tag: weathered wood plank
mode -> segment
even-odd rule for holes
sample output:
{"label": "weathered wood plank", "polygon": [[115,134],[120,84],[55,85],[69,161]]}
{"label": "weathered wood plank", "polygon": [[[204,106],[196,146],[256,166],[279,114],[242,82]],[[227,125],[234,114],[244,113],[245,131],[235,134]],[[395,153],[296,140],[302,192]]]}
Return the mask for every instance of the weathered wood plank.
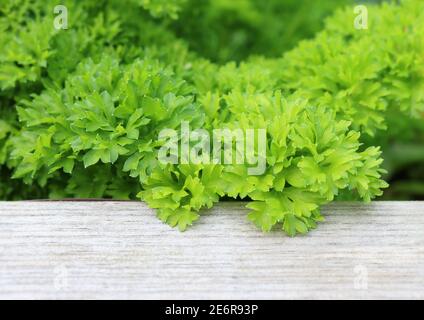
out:
{"label": "weathered wood plank", "polygon": [[328,220],[307,236],[288,238],[278,231],[263,235],[246,218],[246,211],[241,203],[222,203],[206,213],[195,226],[183,234],[157,221],[152,211],[140,202],[0,202],[0,298],[19,298],[86,299],[90,298],[211,299],[358,298],[403,298],[424,299],[424,202],[375,202],[369,205],[353,203],[338,203],[327,206],[324,211]]}

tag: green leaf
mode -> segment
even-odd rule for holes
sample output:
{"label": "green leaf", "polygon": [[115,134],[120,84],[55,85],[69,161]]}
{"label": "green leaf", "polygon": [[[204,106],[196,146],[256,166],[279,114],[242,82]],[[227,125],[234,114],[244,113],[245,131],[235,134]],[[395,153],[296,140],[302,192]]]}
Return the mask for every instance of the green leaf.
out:
{"label": "green leaf", "polygon": [[83,157],[83,161],[85,169],[86,168],[95,164],[99,161],[103,153],[103,150],[89,150]]}

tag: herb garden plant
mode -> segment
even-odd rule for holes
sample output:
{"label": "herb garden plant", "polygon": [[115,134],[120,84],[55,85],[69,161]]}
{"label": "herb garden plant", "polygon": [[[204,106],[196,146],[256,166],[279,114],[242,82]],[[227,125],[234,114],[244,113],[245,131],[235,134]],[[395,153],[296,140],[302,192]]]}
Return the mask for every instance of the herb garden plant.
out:
{"label": "herb garden plant", "polygon": [[[265,231],[280,227],[288,234],[305,233],[321,221],[320,206],[338,199],[362,199],[366,201],[381,195],[388,185],[384,180],[411,166],[416,169],[411,184],[416,187],[411,195],[423,195],[424,161],[424,2],[419,0],[389,1],[378,4],[368,4],[368,28],[360,31],[354,27],[354,1],[321,1],[308,8],[307,1],[260,0],[158,0],[64,1],[68,16],[67,29],[54,28],[56,1],[18,0],[2,0],[0,8],[0,129],[0,195],[1,199],[62,198],[91,198],[140,199],[156,210],[161,220],[182,230],[198,219],[203,209],[212,207],[216,202],[233,198],[248,200],[249,218],[257,227]],[[193,130],[200,129],[210,133],[217,128],[266,130],[266,169],[259,175],[249,174],[250,163],[245,163],[164,163],[158,160],[160,151],[168,141],[159,137],[162,130],[179,130],[185,121]],[[291,26],[289,18],[283,28],[280,20],[290,9],[297,17]],[[401,158],[394,152],[393,145],[405,152]],[[253,140],[253,150],[259,150],[259,140]],[[383,166],[383,158],[387,155],[389,165]],[[237,153],[236,146],[231,144],[232,155]]]}

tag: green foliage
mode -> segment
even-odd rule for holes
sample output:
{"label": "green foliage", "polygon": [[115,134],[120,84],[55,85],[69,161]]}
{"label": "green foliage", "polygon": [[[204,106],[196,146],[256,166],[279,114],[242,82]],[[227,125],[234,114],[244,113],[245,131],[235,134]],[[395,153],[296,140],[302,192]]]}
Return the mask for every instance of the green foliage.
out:
{"label": "green foliage", "polygon": [[[311,230],[321,221],[320,206],[339,198],[370,200],[381,195],[384,188],[381,147],[389,159],[387,167],[393,175],[401,160],[389,152],[393,140],[422,146],[424,141],[424,41],[424,3],[414,0],[369,7],[370,27],[367,31],[353,29],[354,12],[351,6],[338,10],[326,23],[325,28],[312,39],[300,42],[294,49],[283,54],[301,39],[310,37],[324,25],[322,19],[339,5],[352,3],[345,1],[238,0],[234,1],[156,0],[64,1],[69,13],[68,30],[56,30],[53,26],[55,1],[5,0],[0,9],[0,44],[4,49],[0,54],[0,199],[51,197],[141,199],[157,211],[158,218],[172,226],[184,230],[198,220],[202,212],[223,198],[250,199],[248,218],[264,232],[278,227],[291,236]],[[158,161],[159,150],[167,142],[157,137],[162,129],[179,129],[184,120],[193,129],[266,129],[266,171],[260,176],[249,175],[250,164],[165,164]],[[412,147],[410,160],[422,161],[423,153]],[[232,154],[238,150],[232,145]]]}
{"label": "green foliage", "polygon": [[[396,117],[400,115],[421,117],[424,110],[424,41],[422,35],[424,31],[424,3],[419,1],[406,1],[402,7],[384,4],[380,7],[369,7],[369,17],[379,17],[370,20],[369,30],[357,31],[352,24],[352,9],[348,8],[340,11],[327,21],[327,28],[312,40],[303,42],[294,50],[287,53],[281,64],[281,85],[288,90],[301,90],[304,95],[319,104],[330,105],[344,117],[353,118],[354,127],[373,136],[378,129],[386,129],[394,110]],[[396,133],[396,128],[390,128],[389,133]]]}
{"label": "green foliage", "polygon": [[[341,189],[356,190],[360,197],[366,200],[381,194],[380,189],[386,187],[386,183],[380,180],[381,168],[380,150],[373,147],[360,151],[359,133],[349,130],[349,121],[335,121],[335,113],[324,108],[318,109],[309,105],[307,101],[294,97],[289,100],[283,99],[278,91],[276,94],[256,94],[242,97],[238,92],[225,97],[227,103],[233,100],[233,95],[238,95],[238,103],[230,113],[231,123],[236,128],[251,128],[263,124],[268,128],[269,140],[267,159],[268,169],[263,176],[252,176],[247,173],[248,165],[193,165],[157,166],[146,182],[139,196],[153,208],[158,208],[159,217],[173,226],[178,225],[180,229],[198,219],[198,210],[204,207],[209,208],[223,196],[244,198],[248,197],[255,201],[247,205],[253,210],[248,216],[261,230],[268,231],[279,222],[288,234],[303,233],[315,227],[316,222],[322,219],[318,210],[320,205],[332,201]],[[258,108],[245,108],[255,102]]]}
{"label": "green foliage", "polygon": [[13,177],[31,181],[40,170],[52,174],[58,170],[62,170],[66,173],[72,173],[74,165],[80,163],[86,168],[101,162],[105,164],[115,164],[133,177],[140,177],[140,181],[144,181],[148,172],[157,164],[154,148],[158,146],[157,137],[160,130],[164,128],[176,128],[183,119],[201,123],[202,117],[196,114],[193,103],[192,89],[186,82],[173,75],[172,69],[161,66],[159,62],[152,60],[138,60],[127,66],[120,65],[117,59],[105,55],[97,64],[90,59],[80,64],[75,73],[67,78],[63,89],[49,88],[30,101],[23,100],[18,108],[20,120],[24,123],[25,129],[21,134],[10,139],[16,147],[11,153],[10,160],[20,162]]}
{"label": "green foliage", "polygon": [[407,199],[412,197],[421,199],[424,195],[424,177],[423,173],[424,155],[424,40],[424,1],[404,0],[401,6],[385,4],[377,7],[369,6],[369,30],[359,31],[353,28],[351,7],[338,12],[327,21],[325,30],[319,33],[315,39],[303,42],[295,49],[287,53],[279,65],[281,86],[289,92],[300,89],[303,95],[318,105],[329,105],[344,118],[353,119],[353,128],[367,134],[363,140],[367,145],[380,145],[383,149],[386,162],[385,166],[389,173],[386,178],[392,180],[402,175],[409,176],[415,186],[408,191],[405,187],[406,181],[393,182],[393,192],[387,193],[395,198]]}

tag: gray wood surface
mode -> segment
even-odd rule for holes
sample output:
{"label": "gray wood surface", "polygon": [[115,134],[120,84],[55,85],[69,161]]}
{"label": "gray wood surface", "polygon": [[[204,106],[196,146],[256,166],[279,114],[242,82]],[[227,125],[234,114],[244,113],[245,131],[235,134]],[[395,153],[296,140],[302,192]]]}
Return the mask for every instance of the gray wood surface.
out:
{"label": "gray wood surface", "polygon": [[369,205],[354,203],[337,203],[325,207],[326,222],[320,224],[318,229],[303,237],[289,238],[279,231],[265,234],[257,230],[246,218],[246,211],[242,203],[225,203],[205,212],[196,225],[183,234],[156,220],[155,213],[140,202],[40,202],[0,202],[0,298],[15,299],[95,299],[99,298],[116,299],[292,299],[300,298],[321,299],[333,298],[346,299],[356,298],[424,299],[424,202],[375,202]]}

